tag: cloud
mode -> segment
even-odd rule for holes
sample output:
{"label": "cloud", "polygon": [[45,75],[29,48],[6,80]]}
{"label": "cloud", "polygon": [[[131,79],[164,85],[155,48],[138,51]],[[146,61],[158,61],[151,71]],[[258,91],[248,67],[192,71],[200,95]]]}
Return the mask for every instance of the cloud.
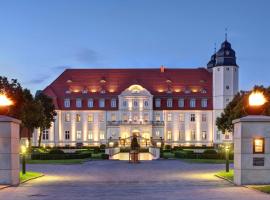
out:
{"label": "cloud", "polygon": [[49,74],[42,74],[44,75],[40,75],[36,77],[33,79],[26,81],[25,80],[25,84],[38,84],[42,83],[51,77],[50,76]]}
{"label": "cloud", "polygon": [[97,63],[99,60],[99,56],[97,52],[91,49],[87,48],[83,48],[79,50],[75,55],[76,60],[82,63],[90,64]]}

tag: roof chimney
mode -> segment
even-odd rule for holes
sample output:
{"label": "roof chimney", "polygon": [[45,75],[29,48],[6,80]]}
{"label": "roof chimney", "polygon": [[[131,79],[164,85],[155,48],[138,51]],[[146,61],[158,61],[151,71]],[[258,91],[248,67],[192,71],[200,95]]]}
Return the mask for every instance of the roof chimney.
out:
{"label": "roof chimney", "polygon": [[163,73],[164,73],[165,69],[165,68],[162,64],[160,67],[160,72]]}

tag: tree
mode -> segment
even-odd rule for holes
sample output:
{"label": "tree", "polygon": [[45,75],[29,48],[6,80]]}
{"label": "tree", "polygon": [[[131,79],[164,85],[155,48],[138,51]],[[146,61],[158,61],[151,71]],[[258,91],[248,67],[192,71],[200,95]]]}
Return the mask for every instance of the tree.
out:
{"label": "tree", "polygon": [[[233,132],[233,126],[232,122],[235,118],[236,119],[249,115],[246,111],[246,110],[248,103],[248,98],[251,92],[254,91],[259,91],[263,93],[267,100],[269,99],[270,101],[270,87],[266,88],[262,86],[255,86],[252,91],[248,91],[248,92],[241,91],[234,96],[233,100],[229,103],[221,114],[221,116],[216,118],[216,124],[218,128],[223,134],[227,131],[229,132]],[[265,115],[270,115],[270,103],[268,100],[267,102],[264,106],[265,108],[262,114]]]}
{"label": "tree", "polygon": [[[51,123],[54,122],[54,117],[56,116],[55,107],[51,98],[42,93],[38,93],[35,98],[35,100],[39,102],[42,105],[43,109],[43,117],[40,124],[40,128],[42,131],[51,127]],[[42,134],[39,135],[38,146],[42,145],[41,144],[41,138]]]}

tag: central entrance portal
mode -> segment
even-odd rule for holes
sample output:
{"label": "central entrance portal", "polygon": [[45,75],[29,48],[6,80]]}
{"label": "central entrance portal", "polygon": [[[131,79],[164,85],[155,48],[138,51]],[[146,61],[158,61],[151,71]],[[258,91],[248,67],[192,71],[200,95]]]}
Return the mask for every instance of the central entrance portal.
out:
{"label": "central entrance portal", "polygon": [[123,147],[130,147],[132,138],[134,137],[132,136],[136,136],[139,144],[140,146],[140,148],[148,148],[151,144],[150,138],[141,136],[142,135],[138,132],[133,131],[131,136],[124,138],[122,138],[120,142],[122,148]]}

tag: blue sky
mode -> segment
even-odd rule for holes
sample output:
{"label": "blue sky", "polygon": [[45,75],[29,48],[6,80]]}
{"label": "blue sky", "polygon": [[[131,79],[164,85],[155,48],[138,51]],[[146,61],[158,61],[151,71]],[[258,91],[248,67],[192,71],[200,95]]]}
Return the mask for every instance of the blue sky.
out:
{"label": "blue sky", "polygon": [[30,88],[34,92],[38,89],[42,89],[52,81],[66,68],[101,68],[158,67],[162,65],[169,67],[190,68],[206,66],[214,50],[214,42],[219,48],[224,39],[224,30],[228,26],[228,38],[236,52],[238,65],[240,66],[240,89],[249,89],[255,84],[262,84],[266,86],[270,86],[269,70],[270,66],[270,0],[228,0],[224,1],[210,0],[132,0],[62,0],[32,0],[16,1],[10,0],[4,1],[0,0],[0,75],[18,79],[24,87]]}

